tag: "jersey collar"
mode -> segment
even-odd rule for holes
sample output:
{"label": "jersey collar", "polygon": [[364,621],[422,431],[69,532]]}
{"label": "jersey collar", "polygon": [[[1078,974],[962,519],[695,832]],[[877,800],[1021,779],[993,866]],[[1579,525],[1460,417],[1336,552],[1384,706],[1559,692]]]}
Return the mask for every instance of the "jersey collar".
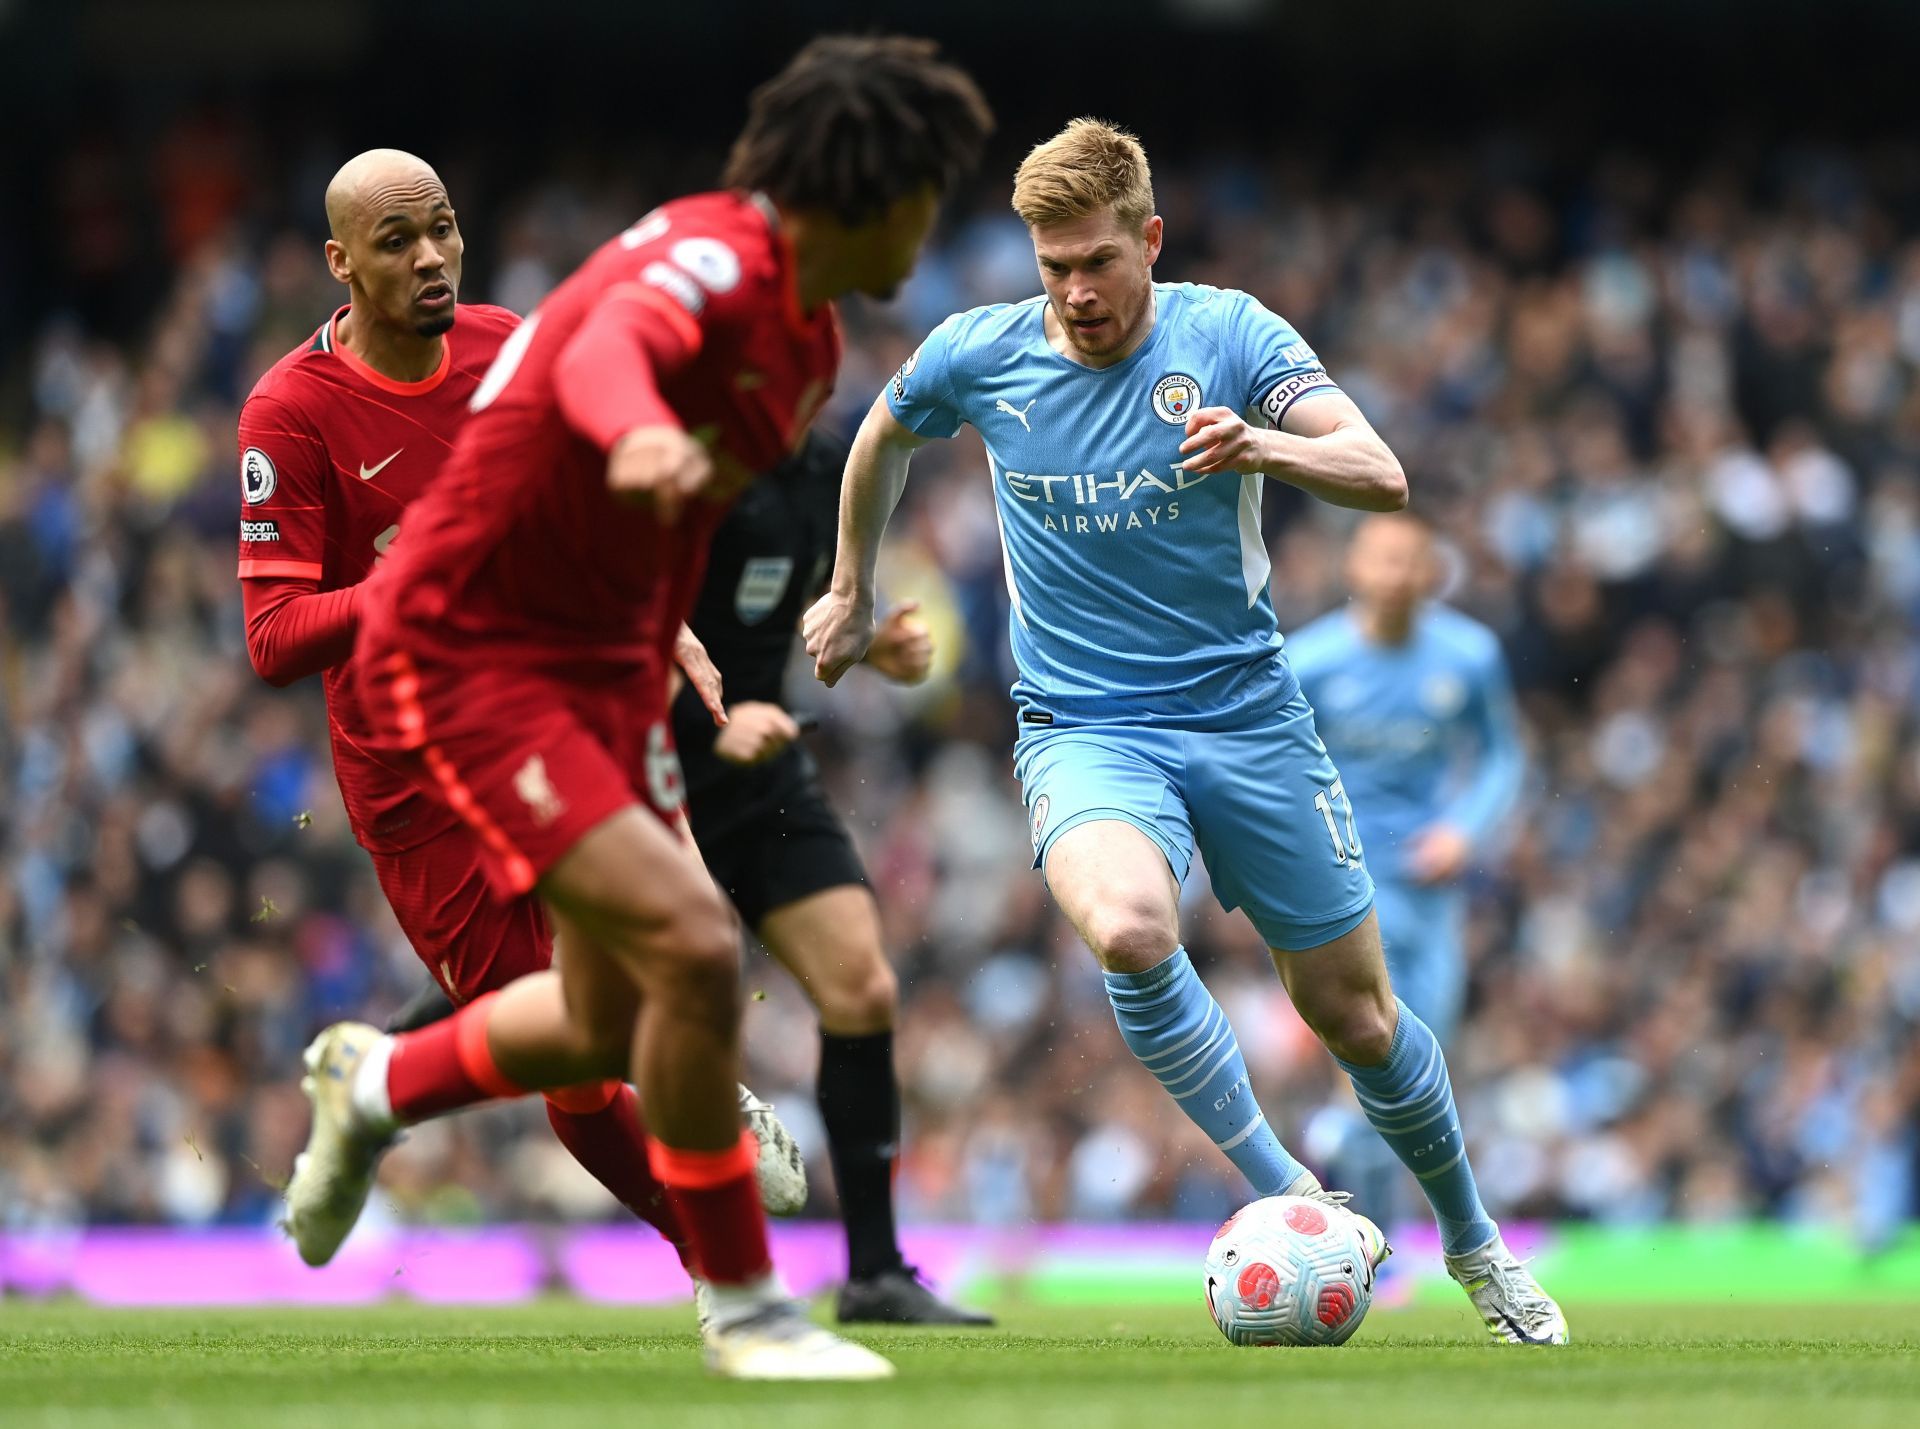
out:
{"label": "jersey collar", "polygon": [[774,201],[763,191],[754,190],[746,194],[747,201],[761,216],[767,224],[782,275],[781,287],[785,320],[793,333],[804,338],[814,335],[823,324],[838,325],[833,302],[823,303],[823,312],[809,319],[801,308],[797,290],[797,262],[791,240],[787,234]]}
{"label": "jersey collar", "polygon": [[319,347],[339,359],[349,370],[379,390],[398,396],[420,396],[432,392],[444,381],[451,369],[452,330],[443,336],[441,361],[436,370],[426,378],[413,382],[405,382],[386,376],[368,365],[339,340],[337,333],[338,322],[350,309],[343,305],[329,319],[319,334]]}

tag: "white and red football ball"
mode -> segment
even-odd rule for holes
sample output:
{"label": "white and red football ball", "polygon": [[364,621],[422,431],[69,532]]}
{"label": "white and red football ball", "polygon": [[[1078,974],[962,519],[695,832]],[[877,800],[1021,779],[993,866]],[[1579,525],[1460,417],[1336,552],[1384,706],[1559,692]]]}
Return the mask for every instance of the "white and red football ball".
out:
{"label": "white and red football ball", "polygon": [[1369,1310],[1374,1287],[1374,1270],[1358,1220],[1344,1209],[1301,1197],[1277,1196],[1257,1200],[1236,1213],[1217,1231],[1206,1258],[1206,1295],[1214,1321],[1229,1341],[1238,1346],[1331,1346],[1341,1344],[1354,1333]]}

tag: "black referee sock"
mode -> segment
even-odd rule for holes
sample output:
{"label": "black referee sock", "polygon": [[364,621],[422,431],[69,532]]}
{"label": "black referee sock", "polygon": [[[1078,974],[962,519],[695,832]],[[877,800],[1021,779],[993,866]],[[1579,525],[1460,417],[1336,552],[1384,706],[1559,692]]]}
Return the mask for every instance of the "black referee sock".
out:
{"label": "black referee sock", "polygon": [[893,1066],[893,1038],[890,1030],[865,1036],[844,1037],[823,1032],[817,1096],[827,1136],[848,1243],[850,1279],[866,1279],[903,1263],[896,1235],[892,1194],[892,1174],[900,1119],[898,1087]]}

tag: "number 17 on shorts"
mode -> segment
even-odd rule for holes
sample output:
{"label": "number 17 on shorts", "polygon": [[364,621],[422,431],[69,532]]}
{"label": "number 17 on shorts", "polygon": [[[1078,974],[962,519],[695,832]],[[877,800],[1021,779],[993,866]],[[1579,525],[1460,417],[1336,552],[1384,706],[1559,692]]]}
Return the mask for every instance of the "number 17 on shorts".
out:
{"label": "number 17 on shorts", "polygon": [[1341,780],[1336,779],[1329,788],[1316,792],[1314,806],[1323,818],[1337,864],[1359,863],[1363,856],[1363,850],[1357,831],[1352,804],[1347,797]]}

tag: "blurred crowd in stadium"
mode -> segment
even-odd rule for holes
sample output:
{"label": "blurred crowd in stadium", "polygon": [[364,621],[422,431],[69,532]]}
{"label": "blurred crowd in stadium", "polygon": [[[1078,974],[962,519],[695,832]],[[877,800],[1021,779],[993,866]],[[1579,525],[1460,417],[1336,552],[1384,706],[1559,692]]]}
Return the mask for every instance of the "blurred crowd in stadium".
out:
{"label": "blurred crowd in stadium", "polygon": [[[1450,555],[1450,597],[1505,640],[1533,742],[1522,812],[1474,872],[1473,992],[1452,1062],[1486,1197],[1497,1214],[1642,1219],[1833,1218],[1875,1245],[1920,1207],[1920,726],[1920,152],[1741,150],[1682,173],[1620,155],[1559,167],[1516,145],[1383,152],[1359,171],[1156,153],[1169,244],[1157,276],[1245,287],[1294,322],[1397,450]],[[115,1221],[266,1223],[306,1123],[297,1054],[317,1026],[348,1013],[383,1017],[423,981],[345,827],[329,773],[318,684],[275,692],[247,667],[235,575],[235,409],[256,376],[342,300],[320,262],[317,196],[335,157],[272,178],[313,210],[303,230],[262,228],[234,135],[191,134],[159,154],[152,214],[131,213],[111,157],[76,145],[57,171],[76,307],[35,331],[0,431],[0,1229]],[[1228,1169],[1125,1054],[1089,957],[1043,897],[1011,772],[1005,592],[985,463],[971,439],[927,451],[892,530],[886,588],[924,601],[944,652],[934,680],[908,692],[855,678],[832,693],[795,678],[794,701],[826,717],[815,745],[868,856],[906,997],[898,1050],[909,1115],[899,1186],[906,1221],[1217,1217],[1239,1199]],[[433,1220],[615,1213],[551,1138],[536,1106],[421,1128],[392,1158],[376,1215]],[[460,187],[471,156],[444,165],[468,237],[470,298],[527,310],[587,249],[668,193],[578,170],[477,206]],[[849,358],[831,423],[850,425],[923,331],[952,310],[1036,291],[1027,238],[991,182],[951,215],[945,237],[896,306],[849,313]],[[1269,1111],[1311,1161],[1332,1066],[1291,1012],[1248,924],[1215,908],[1195,876],[1186,941],[1235,1021]],[[751,1081],[787,1115],[831,1194],[811,1092],[811,1015],[783,974],[752,953]],[[1268,518],[1283,629],[1338,603],[1345,515],[1269,490]],[[107,321],[141,288],[164,296],[132,336]]]}

